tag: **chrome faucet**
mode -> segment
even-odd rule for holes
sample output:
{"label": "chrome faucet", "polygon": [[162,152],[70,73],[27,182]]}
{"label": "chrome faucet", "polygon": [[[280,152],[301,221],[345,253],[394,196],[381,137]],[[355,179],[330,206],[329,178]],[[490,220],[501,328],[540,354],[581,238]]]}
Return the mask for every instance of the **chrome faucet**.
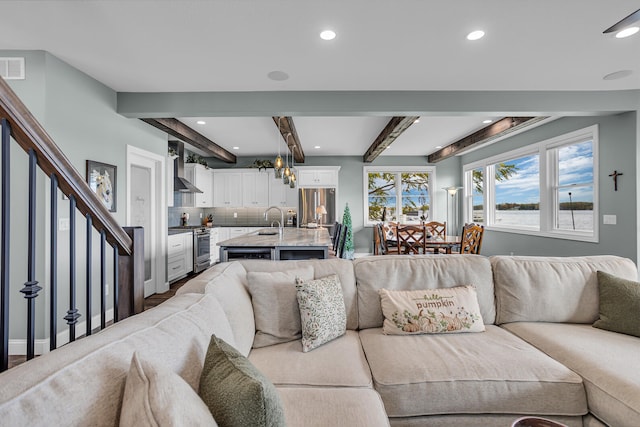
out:
{"label": "chrome faucet", "polygon": [[[284,214],[283,210],[279,207],[274,205],[267,208],[264,213],[264,218],[267,222],[268,220],[268,212],[273,209],[275,209],[279,211],[281,216],[281,221],[280,219],[278,230],[281,237],[283,234]],[[273,225],[273,222],[270,224]]]}

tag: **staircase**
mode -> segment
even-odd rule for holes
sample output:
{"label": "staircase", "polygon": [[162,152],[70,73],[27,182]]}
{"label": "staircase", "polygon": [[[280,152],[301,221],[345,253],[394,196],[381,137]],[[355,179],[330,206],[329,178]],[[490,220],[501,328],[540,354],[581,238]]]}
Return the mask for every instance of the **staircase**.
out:
{"label": "staircase", "polygon": [[[24,307],[10,307],[12,292],[22,293],[26,307],[26,356],[28,360],[35,356],[36,324],[45,315],[50,352],[58,347],[58,322],[64,321],[68,327],[68,342],[74,341],[77,335],[90,335],[96,331],[97,325],[92,325],[92,307],[99,299],[100,311],[100,329],[106,328],[108,298],[112,298],[114,323],[143,310],[144,260],[142,227],[121,227],[91,189],[80,174],[4,80],[0,77],[0,125],[1,130],[0,247],[0,372],[8,368],[11,312],[24,311]],[[28,181],[28,205],[20,208],[24,213],[18,221],[27,221],[27,235],[13,235],[11,211],[16,212],[16,202],[12,202],[11,188],[14,181]],[[58,218],[58,202],[61,192],[69,201],[69,227],[69,254],[59,254]],[[12,176],[10,169],[12,144],[17,144],[28,158],[28,169],[24,175]],[[19,258],[26,259],[27,268],[23,283],[11,283],[11,261]],[[49,255],[48,259],[37,259],[37,246],[47,227],[49,232],[46,237]],[[38,174],[42,174],[49,185],[49,205],[45,206],[46,195],[38,193]],[[11,243],[14,238],[26,241],[27,253],[12,253]],[[69,279],[59,284],[58,267],[63,263],[68,263]],[[44,310],[37,310],[44,305],[35,303],[43,293],[43,280],[46,284],[47,303]],[[68,299],[68,309],[63,313],[59,313],[58,294]],[[37,212],[49,212],[48,227],[38,222]],[[85,279],[77,277],[78,259],[84,260]],[[47,277],[37,277],[37,266],[49,265]],[[81,285],[86,299],[81,303],[76,300],[76,294]],[[94,254],[93,234],[99,236],[99,253]],[[76,328],[82,316],[86,329],[77,334]],[[93,269],[98,264],[100,280],[94,284]],[[82,227],[86,228],[84,243],[79,235]],[[113,253],[111,266],[106,262],[109,251]],[[76,211],[81,213],[84,221],[76,221]],[[107,274],[112,276],[113,284],[108,287]]]}

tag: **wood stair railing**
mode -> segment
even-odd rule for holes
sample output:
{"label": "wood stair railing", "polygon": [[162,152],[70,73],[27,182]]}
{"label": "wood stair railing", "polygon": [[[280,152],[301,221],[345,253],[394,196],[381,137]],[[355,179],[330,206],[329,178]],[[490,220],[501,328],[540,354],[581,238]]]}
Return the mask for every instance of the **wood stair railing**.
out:
{"label": "wood stair railing", "polygon": [[2,241],[0,245],[0,346],[1,357],[0,372],[8,368],[10,264],[10,240],[11,236],[10,219],[10,143],[12,138],[29,156],[29,181],[27,281],[21,291],[27,301],[27,359],[34,358],[35,328],[35,301],[41,288],[36,277],[36,211],[38,200],[36,196],[36,172],[39,167],[51,182],[50,291],[49,346],[51,350],[57,348],[57,266],[58,262],[57,245],[57,199],[59,190],[70,199],[70,257],[69,309],[63,318],[69,326],[69,341],[75,340],[77,320],[80,316],[75,300],[76,286],[76,252],[75,209],[81,212],[86,219],[87,228],[86,287],[87,302],[85,307],[86,335],[91,335],[92,264],[91,243],[92,228],[100,234],[100,284],[101,328],[105,328],[106,296],[106,244],[111,245],[114,254],[113,275],[113,302],[114,322],[143,311],[144,260],[143,231],[141,227],[121,227],[56,144],[5,81],[0,76],[0,109],[2,153],[1,226]]}

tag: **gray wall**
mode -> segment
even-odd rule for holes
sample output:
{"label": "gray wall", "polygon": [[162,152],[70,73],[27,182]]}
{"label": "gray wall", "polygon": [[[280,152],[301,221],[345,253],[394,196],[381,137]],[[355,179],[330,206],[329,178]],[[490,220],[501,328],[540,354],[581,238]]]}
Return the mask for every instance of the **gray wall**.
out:
{"label": "gray wall", "polygon": [[[2,56],[22,56],[26,58],[26,80],[11,80],[9,84],[40,122],[84,178],[87,158],[117,166],[117,211],[113,214],[120,225],[125,225],[127,208],[126,191],[126,145],[132,145],[162,155],[167,155],[167,135],[136,119],[127,119],[116,112],[116,92],[50,54],[40,51],[0,51]],[[12,166],[12,180],[16,185],[12,194],[12,206],[22,213],[12,217],[13,242],[18,246],[13,251],[11,297],[11,339],[24,338],[26,305],[19,291],[26,279],[26,249],[22,229],[26,229],[26,219],[24,215],[27,194],[23,161],[26,155],[17,149]],[[48,232],[49,180],[40,176],[40,186],[37,198],[39,207],[47,206],[47,210],[41,208],[38,213],[38,279],[45,289],[38,298],[38,313],[44,313],[45,300],[44,296],[48,288]],[[78,308],[83,316],[78,321],[85,320],[84,286],[85,220],[78,214],[77,260]],[[69,281],[69,232],[59,232],[59,288],[67,290]],[[58,299],[58,316],[59,330],[63,330],[66,324],[62,319],[68,308],[68,298],[63,292]],[[58,218],[69,217],[69,203],[59,195]],[[37,325],[37,337],[42,338],[48,335],[45,331],[45,317],[40,316]],[[98,235],[94,232],[93,243],[94,258],[99,253]],[[99,283],[99,265],[93,264],[93,283]],[[99,308],[99,299],[93,298],[94,316]],[[108,282],[112,284],[112,267],[109,267]],[[109,247],[109,260],[112,253]]]}
{"label": "gray wall", "polygon": [[[611,254],[627,257],[636,260],[637,232],[637,218],[636,205],[637,183],[636,174],[637,116],[635,112],[598,117],[569,117],[560,119],[462,156],[462,165],[596,124],[599,124],[599,180],[600,238],[598,243],[583,242],[486,230],[482,244],[482,253],[486,255],[504,254],[557,256]],[[608,176],[615,170],[624,174],[618,181],[618,192],[614,191],[612,179]],[[617,215],[617,225],[604,225],[601,217],[605,214]]]}

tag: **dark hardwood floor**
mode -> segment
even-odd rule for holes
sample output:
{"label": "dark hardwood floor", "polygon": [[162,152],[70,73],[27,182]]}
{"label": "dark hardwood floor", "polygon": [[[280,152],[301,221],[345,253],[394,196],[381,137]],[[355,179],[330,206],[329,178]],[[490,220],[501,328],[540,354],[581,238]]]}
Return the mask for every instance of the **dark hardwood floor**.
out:
{"label": "dark hardwood floor", "polygon": [[[166,293],[152,295],[145,299],[144,306],[144,311],[159,305],[175,295],[176,291],[188,281],[197,276],[196,274],[192,274],[171,284],[169,289]],[[18,365],[26,361],[26,355],[9,355],[9,369]]]}

